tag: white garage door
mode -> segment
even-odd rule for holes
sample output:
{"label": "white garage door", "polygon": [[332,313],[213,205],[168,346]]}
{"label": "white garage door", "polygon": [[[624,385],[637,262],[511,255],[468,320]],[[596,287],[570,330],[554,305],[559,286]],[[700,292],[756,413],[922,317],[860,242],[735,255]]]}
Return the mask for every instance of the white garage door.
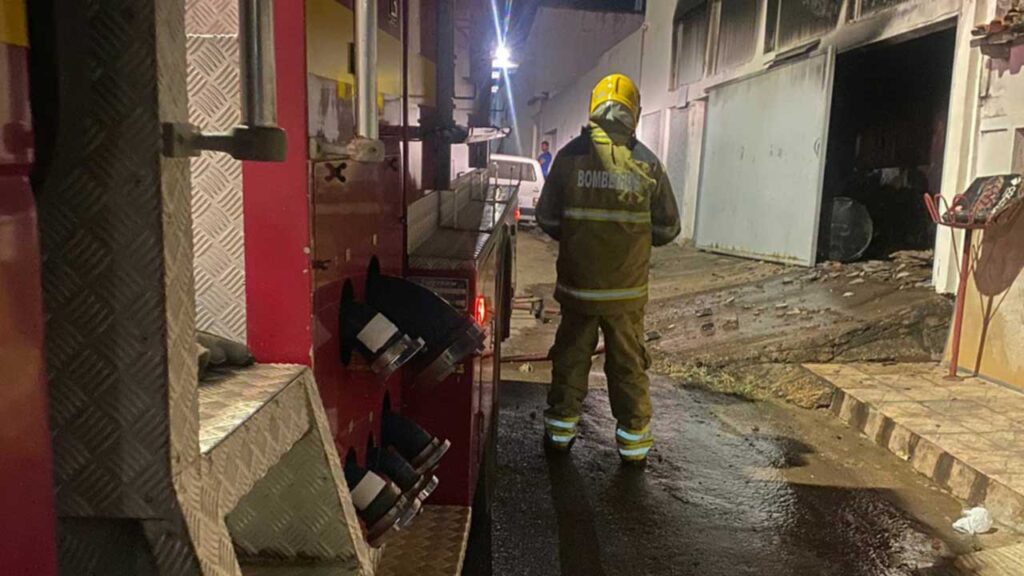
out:
{"label": "white garage door", "polygon": [[697,213],[696,244],[708,250],[792,264],[813,265],[815,261],[835,58],[832,50],[717,87],[710,91]]}

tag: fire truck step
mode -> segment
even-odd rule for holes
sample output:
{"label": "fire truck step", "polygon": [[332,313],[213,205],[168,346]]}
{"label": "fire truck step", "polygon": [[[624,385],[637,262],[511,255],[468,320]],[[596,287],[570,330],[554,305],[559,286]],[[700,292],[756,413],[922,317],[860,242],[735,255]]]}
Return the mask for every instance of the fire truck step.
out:
{"label": "fire truck step", "polygon": [[376,573],[379,576],[457,576],[461,574],[468,538],[472,508],[459,506],[425,506],[423,511],[407,530],[399,532],[384,546],[383,557]]}
{"label": "fire truck step", "polygon": [[210,377],[199,387],[200,445],[201,453],[206,454],[268,403],[291,383],[301,376],[304,366],[261,364]]}

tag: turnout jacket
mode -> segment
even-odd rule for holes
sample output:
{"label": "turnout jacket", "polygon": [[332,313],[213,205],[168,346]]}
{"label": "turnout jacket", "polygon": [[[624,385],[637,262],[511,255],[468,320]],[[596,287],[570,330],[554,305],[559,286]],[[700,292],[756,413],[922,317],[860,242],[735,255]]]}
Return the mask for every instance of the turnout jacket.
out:
{"label": "turnout jacket", "polygon": [[557,265],[558,282],[555,297],[563,307],[583,314],[606,315],[642,309],[648,300],[648,281],[651,247],[665,245],[680,234],[680,219],[677,205],[664,168],[653,152],[633,137],[623,144],[617,144],[597,123],[591,122],[580,135],[559,151],[552,165],[537,206],[536,218],[540,227],[560,244]]}

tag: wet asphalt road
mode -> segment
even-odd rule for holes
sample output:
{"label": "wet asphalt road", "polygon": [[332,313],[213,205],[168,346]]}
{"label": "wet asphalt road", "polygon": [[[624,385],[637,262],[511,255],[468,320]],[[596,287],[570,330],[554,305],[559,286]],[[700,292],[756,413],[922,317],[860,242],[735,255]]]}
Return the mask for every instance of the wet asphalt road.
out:
{"label": "wet asphalt road", "polygon": [[[504,383],[502,388],[497,480],[492,507],[492,574],[505,576],[718,575],[803,576],[807,575],[880,576],[913,575],[918,567],[936,564],[941,542],[922,525],[907,516],[897,505],[900,497],[882,488],[837,488],[828,482],[796,484],[781,479],[786,468],[802,466],[808,448],[792,438],[736,432],[714,415],[715,406],[740,400],[696,390],[680,390],[659,379],[651,389],[657,416],[652,425],[658,441],[646,471],[621,467],[614,449],[613,428],[605,390],[591,390],[582,420],[581,435],[570,457],[546,456],[540,446],[541,421],[546,387],[531,383]],[[467,567],[468,576],[479,576],[487,571]]]}

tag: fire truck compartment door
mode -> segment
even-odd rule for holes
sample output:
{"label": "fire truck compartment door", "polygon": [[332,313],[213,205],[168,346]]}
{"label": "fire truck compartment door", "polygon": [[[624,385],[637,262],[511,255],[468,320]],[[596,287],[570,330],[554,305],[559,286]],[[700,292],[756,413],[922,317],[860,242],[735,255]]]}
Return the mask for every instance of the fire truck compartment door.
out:
{"label": "fire truck compartment door", "polygon": [[815,264],[835,61],[834,51],[830,49],[791,63],[712,88],[709,92],[701,182],[698,199],[695,237],[697,246],[706,250],[772,261],[810,266]]}

